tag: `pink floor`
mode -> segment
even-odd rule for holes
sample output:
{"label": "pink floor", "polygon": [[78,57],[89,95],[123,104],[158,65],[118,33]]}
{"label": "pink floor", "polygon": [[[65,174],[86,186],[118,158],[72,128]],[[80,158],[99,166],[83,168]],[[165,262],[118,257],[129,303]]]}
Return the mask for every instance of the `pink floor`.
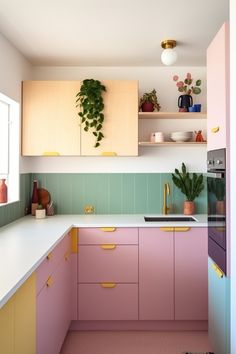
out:
{"label": "pink floor", "polygon": [[208,333],[204,331],[172,332],[135,331],[79,331],[70,331],[66,338],[60,354],[181,354],[187,351],[198,352],[206,352],[212,350],[208,338]]}

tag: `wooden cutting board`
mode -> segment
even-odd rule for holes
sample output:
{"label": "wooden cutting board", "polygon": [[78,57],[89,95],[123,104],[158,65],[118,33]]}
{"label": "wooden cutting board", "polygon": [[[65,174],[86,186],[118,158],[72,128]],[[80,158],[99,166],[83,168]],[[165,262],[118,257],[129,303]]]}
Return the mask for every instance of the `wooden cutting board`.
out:
{"label": "wooden cutting board", "polygon": [[38,188],[37,191],[38,192],[39,204],[41,204],[43,208],[46,208],[47,204],[49,204],[51,200],[51,198],[50,194],[46,189],[42,188]]}

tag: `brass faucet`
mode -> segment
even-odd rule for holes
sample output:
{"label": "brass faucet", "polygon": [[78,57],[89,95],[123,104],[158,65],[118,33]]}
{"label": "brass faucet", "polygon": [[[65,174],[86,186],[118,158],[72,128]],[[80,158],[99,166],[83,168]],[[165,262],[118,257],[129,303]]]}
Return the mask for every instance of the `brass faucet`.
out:
{"label": "brass faucet", "polygon": [[163,194],[163,208],[162,210],[163,214],[168,214],[170,208],[168,207],[167,206],[167,195],[170,195],[170,188],[169,183],[165,183],[164,185]]}

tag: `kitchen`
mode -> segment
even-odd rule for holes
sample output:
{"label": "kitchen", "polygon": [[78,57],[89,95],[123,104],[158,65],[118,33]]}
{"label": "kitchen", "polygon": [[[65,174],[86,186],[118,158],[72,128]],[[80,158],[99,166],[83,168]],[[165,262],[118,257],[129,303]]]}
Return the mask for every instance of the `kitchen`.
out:
{"label": "kitchen", "polygon": [[[141,147],[141,153],[138,158],[134,157],[105,158],[99,159],[95,157],[63,157],[59,159],[55,157],[21,157],[20,168],[23,180],[24,188],[30,188],[31,178],[36,178],[50,190],[57,205],[59,214],[83,213],[84,203],[97,203],[95,207],[98,214],[122,214],[161,213],[162,203],[154,203],[159,199],[162,192],[162,181],[157,181],[159,186],[157,191],[153,191],[154,199],[150,205],[145,201],[148,197],[145,193],[150,174],[164,174],[159,177],[165,180],[174,169],[180,166],[184,156],[186,164],[195,172],[206,172],[206,150],[202,147],[190,147],[190,154],[185,154],[186,148],[181,147],[175,148],[164,148],[157,149]],[[6,79],[2,81],[1,92],[21,102],[20,82],[24,80],[74,80],[86,77],[95,77],[102,80],[107,79],[113,80],[120,79],[139,80],[140,91],[145,92],[155,87],[159,95],[160,102],[163,107],[163,111],[176,111],[177,90],[172,80],[173,74],[186,75],[186,68],[197,78],[201,77],[203,82],[203,89],[201,99],[202,105],[206,107],[206,67],[202,66],[191,65],[190,60],[188,66],[164,67],[152,65],[140,68],[141,64],[131,67],[127,64],[120,67],[118,59],[113,65],[104,67],[100,66],[95,67],[93,62],[84,65],[74,67],[75,63],[62,67],[62,61],[52,60],[46,67],[42,64],[31,66],[8,41],[2,38],[1,45],[3,55],[1,69],[1,77]],[[127,185],[126,194],[134,183],[130,174],[136,174],[136,189],[134,194],[125,201],[125,192],[121,196],[121,185]],[[83,201],[75,205],[69,200],[76,190],[71,188],[81,183],[85,186],[85,194],[78,192],[77,198]],[[102,199],[102,194],[97,191],[93,184],[103,183],[101,190],[105,192],[106,198]],[[12,211],[3,212],[0,210],[1,215],[7,220],[12,221]],[[63,183],[69,186],[69,196],[64,195]],[[81,174],[78,180],[72,183],[72,174]],[[101,174],[106,174],[107,180],[103,182]],[[18,215],[18,208],[15,208],[13,214]],[[136,202],[132,201],[135,195],[137,195]],[[202,203],[203,213],[207,212]],[[151,182],[155,185],[155,179]],[[56,178],[50,180],[52,176]],[[219,29],[220,25],[215,32]]]}

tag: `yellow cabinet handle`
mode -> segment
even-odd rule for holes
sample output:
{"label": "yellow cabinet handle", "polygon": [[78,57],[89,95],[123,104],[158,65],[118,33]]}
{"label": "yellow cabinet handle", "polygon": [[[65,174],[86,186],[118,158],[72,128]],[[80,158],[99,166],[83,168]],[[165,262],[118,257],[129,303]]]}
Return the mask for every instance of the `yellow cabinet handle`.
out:
{"label": "yellow cabinet handle", "polygon": [[174,230],[176,232],[185,232],[190,230],[192,228],[188,227],[175,227]]}
{"label": "yellow cabinet handle", "polygon": [[101,155],[104,156],[117,156],[117,153],[115,152],[102,152]]}
{"label": "yellow cabinet handle", "polygon": [[173,232],[174,231],[174,227],[161,227],[160,230],[166,232]]}
{"label": "yellow cabinet handle", "polygon": [[48,287],[51,287],[53,283],[53,279],[52,276],[49,276],[49,277],[46,282],[46,286]]}
{"label": "yellow cabinet handle", "polygon": [[53,257],[53,253],[51,252],[47,255],[46,259],[49,260],[51,260]]}
{"label": "yellow cabinet handle", "polygon": [[69,252],[67,251],[64,255],[64,259],[66,262],[69,258]]}
{"label": "yellow cabinet handle", "polygon": [[55,151],[45,151],[45,153],[44,151],[42,155],[45,156],[60,156],[60,153]]}
{"label": "yellow cabinet handle", "polygon": [[106,232],[112,232],[116,231],[116,228],[114,227],[105,227],[100,229],[103,231]]}
{"label": "yellow cabinet handle", "polygon": [[103,282],[105,283],[100,283],[101,287],[104,288],[115,288],[116,287],[116,283],[112,282]]}
{"label": "yellow cabinet handle", "polygon": [[100,246],[102,249],[107,250],[112,250],[116,248],[116,245],[114,244],[104,244]]}
{"label": "yellow cabinet handle", "polygon": [[213,262],[212,267],[213,269],[216,273],[219,278],[223,278],[224,274],[222,270],[214,263]]}
{"label": "yellow cabinet handle", "polygon": [[78,232],[79,232],[77,228],[72,228],[70,232],[71,240],[71,252],[74,253],[78,253]]}
{"label": "yellow cabinet handle", "polygon": [[211,128],[211,132],[213,133],[217,133],[220,129],[220,127],[218,126],[216,127]]}

